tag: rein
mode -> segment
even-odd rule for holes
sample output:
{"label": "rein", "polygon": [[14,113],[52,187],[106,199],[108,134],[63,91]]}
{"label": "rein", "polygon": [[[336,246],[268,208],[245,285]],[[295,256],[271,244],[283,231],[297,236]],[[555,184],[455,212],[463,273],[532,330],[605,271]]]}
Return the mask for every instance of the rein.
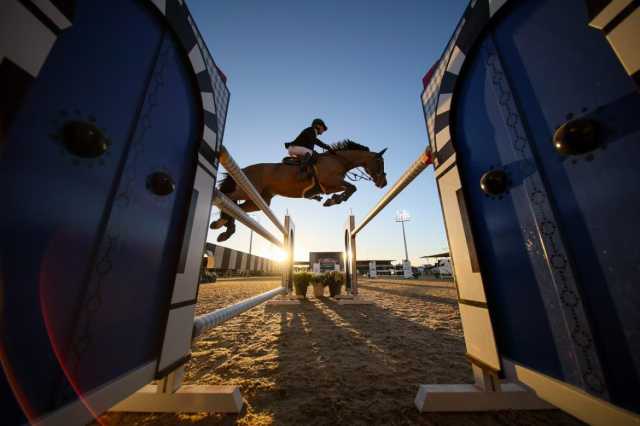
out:
{"label": "rein", "polygon": [[[346,178],[353,182],[361,181],[362,180],[374,182],[373,178],[366,173],[361,167],[357,167],[355,172],[349,171],[346,172],[345,175]],[[346,159],[341,157],[335,150],[332,155],[345,165],[348,165],[349,163]]]}
{"label": "rein", "polygon": [[350,181],[355,182],[362,180],[370,181],[374,180],[365,172],[360,168],[356,168],[357,172],[354,172],[348,171],[345,175]]}

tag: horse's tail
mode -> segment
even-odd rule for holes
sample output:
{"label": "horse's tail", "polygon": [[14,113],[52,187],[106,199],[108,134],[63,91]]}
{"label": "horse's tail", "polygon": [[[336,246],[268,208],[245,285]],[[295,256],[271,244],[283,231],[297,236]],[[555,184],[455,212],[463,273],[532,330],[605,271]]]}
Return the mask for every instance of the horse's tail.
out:
{"label": "horse's tail", "polygon": [[237,185],[235,181],[228,173],[224,173],[222,179],[219,183],[218,187],[221,192],[225,194],[229,194],[233,193],[236,189]]}

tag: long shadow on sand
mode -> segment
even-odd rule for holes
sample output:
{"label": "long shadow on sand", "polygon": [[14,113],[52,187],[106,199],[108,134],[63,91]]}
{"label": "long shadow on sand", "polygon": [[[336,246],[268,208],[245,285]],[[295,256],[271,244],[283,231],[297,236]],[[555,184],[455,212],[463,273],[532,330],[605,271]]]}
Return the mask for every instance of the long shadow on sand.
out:
{"label": "long shadow on sand", "polygon": [[[338,305],[334,300],[305,301],[296,310],[268,308],[270,313],[280,313],[281,333],[278,346],[280,364],[275,379],[278,398],[283,398],[273,411],[273,400],[256,398],[252,403],[257,409],[262,402],[272,407],[274,424],[342,424],[347,420],[351,425],[355,418],[363,424],[416,424],[419,416],[412,402],[419,383],[469,382],[471,377],[470,369],[464,357],[463,337],[437,332],[422,325],[394,315],[377,305]],[[424,299],[425,303],[441,303]]]}
{"label": "long shadow on sand", "polygon": [[[574,425],[579,423],[564,414],[506,412],[494,413],[442,413],[420,414],[412,404],[419,383],[462,383],[471,381],[471,370],[463,355],[465,350],[455,306],[440,301],[388,295],[384,300],[384,305],[340,305],[329,299],[312,299],[295,306],[264,306],[265,315],[249,315],[235,332],[224,337],[234,345],[233,359],[244,359],[245,365],[229,362],[226,366],[215,363],[208,366],[225,383],[242,383],[242,392],[248,403],[248,409],[239,415],[225,415],[127,414],[111,416],[106,424],[171,425],[181,424],[198,425],[265,424],[286,425],[505,425]],[[204,368],[200,374],[208,374]]]}
{"label": "long shadow on sand", "polygon": [[392,294],[399,296],[413,298],[422,300],[426,302],[439,303],[446,304],[452,306],[457,306],[458,303],[455,299],[443,297],[429,295],[417,294],[408,293],[407,291],[403,291],[399,289],[382,288],[361,284],[359,284],[358,288],[366,289],[372,291],[385,293]]}
{"label": "long shadow on sand", "polygon": [[[471,379],[470,367],[464,356],[465,349],[462,336],[440,331],[401,317],[378,305],[340,305],[332,299],[314,299],[304,302],[297,308],[269,309],[270,313],[279,313],[281,332],[277,345],[279,364],[274,379],[276,388],[262,395],[256,395],[252,403],[255,408],[266,407],[270,410],[274,424],[295,425],[357,424],[368,425],[425,424],[434,425],[577,424],[572,418],[559,412],[547,413],[522,412],[470,413],[441,413],[419,414],[412,402],[420,383],[469,383]],[[417,301],[416,308],[428,311],[431,304],[443,304],[442,300],[423,298]],[[447,301],[448,311],[455,310],[455,302]]]}

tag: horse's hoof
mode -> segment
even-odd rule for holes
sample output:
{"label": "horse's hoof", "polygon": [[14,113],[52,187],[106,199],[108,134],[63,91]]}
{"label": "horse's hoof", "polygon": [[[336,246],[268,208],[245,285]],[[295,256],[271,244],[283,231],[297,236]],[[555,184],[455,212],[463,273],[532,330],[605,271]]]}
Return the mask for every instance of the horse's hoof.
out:
{"label": "horse's hoof", "polygon": [[225,240],[229,239],[233,232],[225,231],[217,237],[217,241],[220,242],[227,241]]}
{"label": "horse's hoof", "polygon": [[214,230],[218,229],[225,225],[227,222],[227,220],[219,219],[218,220],[211,223],[210,228]]}
{"label": "horse's hoof", "polygon": [[334,205],[336,203],[335,200],[331,199],[326,200],[323,204],[323,206],[328,207]]}
{"label": "horse's hoof", "polygon": [[314,196],[312,197],[311,198],[311,199],[316,201],[321,202],[323,198],[320,196]]}

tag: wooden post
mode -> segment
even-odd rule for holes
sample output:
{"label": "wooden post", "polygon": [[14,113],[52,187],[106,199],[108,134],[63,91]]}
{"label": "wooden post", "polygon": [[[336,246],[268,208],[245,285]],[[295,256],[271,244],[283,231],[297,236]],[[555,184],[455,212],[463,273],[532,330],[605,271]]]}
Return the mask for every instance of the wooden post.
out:
{"label": "wooden post", "polygon": [[287,213],[284,220],[284,227],[285,229],[283,247],[287,255],[286,261],[282,267],[282,287],[286,289],[286,293],[279,297],[266,302],[268,306],[279,305],[299,305],[300,301],[294,297],[292,293],[293,285],[293,272],[295,241],[295,227],[291,218]]}
{"label": "wooden post", "polygon": [[340,305],[354,304],[370,304],[373,303],[358,296],[358,279],[357,262],[356,239],[356,234],[354,233],[355,225],[355,219],[354,215],[349,215],[344,230],[344,238],[345,250],[344,254],[345,272],[345,282],[349,287],[349,294],[336,296]]}
{"label": "wooden post", "polygon": [[552,409],[556,408],[539,398],[536,394],[520,384],[514,383],[501,383],[496,371],[484,368],[472,363],[472,367],[475,381],[474,385],[468,384],[420,385],[418,393],[415,399],[415,404],[420,412],[449,412],[472,411],[508,410],[539,410]]}
{"label": "wooden post", "polygon": [[109,411],[118,412],[205,412],[238,413],[242,410],[243,402],[238,386],[226,385],[182,385],[182,380],[184,376],[184,366],[182,366],[155,384],[145,386],[131,396],[112,407]]}

